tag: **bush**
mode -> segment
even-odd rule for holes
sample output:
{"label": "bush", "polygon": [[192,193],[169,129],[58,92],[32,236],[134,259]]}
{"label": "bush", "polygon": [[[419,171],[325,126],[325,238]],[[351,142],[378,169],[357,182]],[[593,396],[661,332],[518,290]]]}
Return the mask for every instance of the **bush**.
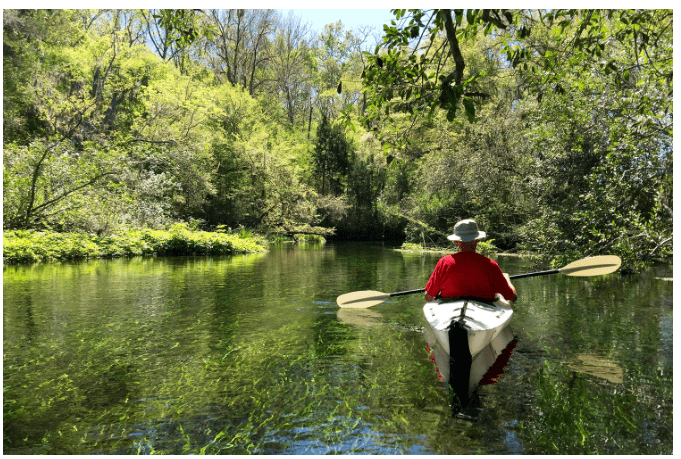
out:
{"label": "bush", "polygon": [[186,224],[175,224],[170,231],[150,230],[132,230],[115,235],[102,237],[84,233],[63,233],[28,231],[5,231],[3,241],[3,262],[13,263],[109,257],[157,255],[212,255],[262,252],[266,250],[264,242],[256,236],[245,233],[239,234],[217,233],[190,230]]}
{"label": "bush", "polygon": [[[400,248],[400,250],[407,251],[427,251],[450,252],[457,252],[459,248],[455,247],[448,248],[436,247],[425,247],[421,244],[417,243],[404,242]],[[499,249],[494,244],[494,239],[490,239],[486,241],[478,241],[477,252],[487,257],[495,257]]]}

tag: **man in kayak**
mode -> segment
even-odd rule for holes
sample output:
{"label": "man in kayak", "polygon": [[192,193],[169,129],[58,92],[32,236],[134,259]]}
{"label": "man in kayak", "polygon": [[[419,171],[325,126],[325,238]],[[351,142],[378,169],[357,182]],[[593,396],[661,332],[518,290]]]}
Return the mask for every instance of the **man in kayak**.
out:
{"label": "man in kayak", "polygon": [[516,291],[507,274],[503,274],[497,262],[475,252],[478,240],[485,238],[487,233],[478,230],[478,226],[473,219],[458,221],[454,228],[454,233],[447,238],[456,242],[460,250],[458,253],[447,255],[439,260],[425,288],[425,301],[432,301],[438,296],[446,298],[465,297],[475,297],[508,305],[508,301],[515,302],[517,298]]}

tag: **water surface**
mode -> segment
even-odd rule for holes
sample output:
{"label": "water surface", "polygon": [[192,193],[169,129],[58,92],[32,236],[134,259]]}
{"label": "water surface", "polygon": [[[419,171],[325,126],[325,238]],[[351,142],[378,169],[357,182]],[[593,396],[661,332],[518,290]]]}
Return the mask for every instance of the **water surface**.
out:
{"label": "water surface", "polygon": [[[312,454],[335,453],[411,454],[616,453],[671,453],[672,445],[672,267],[663,265],[639,276],[610,275],[598,278],[543,277],[516,280],[519,295],[512,327],[518,341],[503,372],[494,383],[479,387],[471,406],[461,412],[452,409],[425,348],[421,296],[402,296],[365,311],[339,311],[334,298],[349,291],[369,289],[390,292],[423,287],[440,255],[403,254],[380,244],[283,245],[265,254],[224,257],[144,258],[11,266],[3,271],[3,388],[4,452],[65,454],[120,453],[204,453]],[[497,258],[503,269],[512,274],[535,270],[520,258]]]}

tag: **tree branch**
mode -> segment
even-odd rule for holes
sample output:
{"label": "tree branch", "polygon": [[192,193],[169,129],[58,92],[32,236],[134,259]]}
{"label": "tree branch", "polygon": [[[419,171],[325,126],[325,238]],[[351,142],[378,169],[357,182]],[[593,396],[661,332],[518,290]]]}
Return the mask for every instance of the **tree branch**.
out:
{"label": "tree branch", "polygon": [[450,51],[455,63],[455,71],[446,77],[442,84],[443,88],[450,83],[454,79],[456,87],[460,85],[465,67],[465,62],[461,52],[458,40],[456,36],[456,26],[452,19],[452,14],[450,9],[443,9],[443,14],[447,39],[450,47]]}
{"label": "tree branch", "polygon": [[673,237],[669,237],[661,242],[650,252],[650,256],[652,256],[656,250],[667,243],[673,239]]}
{"label": "tree branch", "polygon": [[79,190],[90,186],[97,182],[102,178],[109,175],[113,175],[118,173],[114,171],[110,171],[98,175],[89,181],[83,184],[71,189],[64,192],[58,196],[52,199],[47,201],[40,205],[35,207],[32,213],[34,214],[41,209],[48,207],[53,204],[61,200],[67,196]]}
{"label": "tree branch", "polygon": [[[506,25],[499,16],[497,10],[483,9],[481,15],[481,19],[496,26],[497,28],[502,29],[506,29]],[[490,16],[490,12],[494,13],[495,18]]]}
{"label": "tree branch", "polygon": [[133,139],[128,142],[130,143],[135,142],[139,142],[155,144],[171,144],[176,145],[177,141],[173,139],[162,141],[158,140],[138,139]]}
{"label": "tree branch", "polygon": [[24,220],[24,225],[27,226],[29,221],[30,216],[34,211],[33,206],[35,202],[35,196],[37,184],[37,181],[40,175],[40,171],[42,164],[45,160],[50,152],[56,147],[57,143],[53,143],[53,144],[46,147],[44,153],[38,161],[34,168],[32,175],[31,184],[29,192],[29,197],[25,215]]}

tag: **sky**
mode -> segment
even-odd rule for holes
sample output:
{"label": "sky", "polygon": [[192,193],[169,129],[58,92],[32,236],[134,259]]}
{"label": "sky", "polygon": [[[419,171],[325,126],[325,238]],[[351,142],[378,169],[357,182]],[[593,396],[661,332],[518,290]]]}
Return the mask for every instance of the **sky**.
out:
{"label": "sky", "polygon": [[[361,25],[369,25],[374,26],[377,30],[382,31],[382,24],[390,22],[394,17],[389,9],[304,9],[294,8],[294,15],[302,17],[303,22],[309,22],[316,31],[321,32],[325,25],[341,20],[345,30],[355,29]],[[288,9],[281,9],[284,15],[288,14]]]}

